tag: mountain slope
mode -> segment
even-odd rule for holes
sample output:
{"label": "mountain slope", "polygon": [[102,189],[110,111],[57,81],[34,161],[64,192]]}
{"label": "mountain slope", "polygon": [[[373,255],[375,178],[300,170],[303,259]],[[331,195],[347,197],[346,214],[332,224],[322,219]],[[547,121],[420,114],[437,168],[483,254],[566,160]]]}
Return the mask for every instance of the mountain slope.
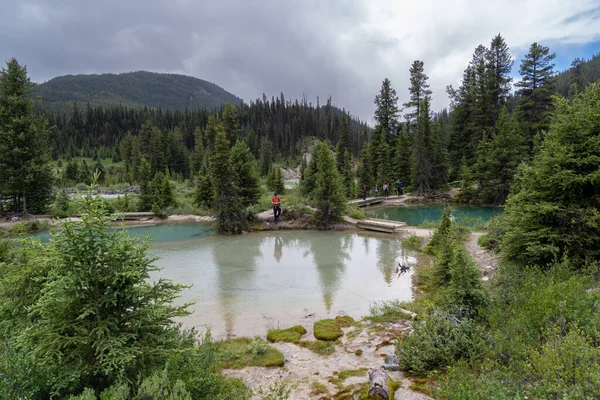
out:
{"label": "mountain slope", "polygon": [[103,105],[119,104],[136,108],[147,107],[177,110],[203,108],[211,110],[229,102],[235,105],[240,104],[241,99],[212,83],[192,77],[181,75],[156,73],[140,71],[136,72],[117,74],[87,75],[68,75],[55,78],[42,84],[36,85],[34,94],[42,98],[42,107],[51,110],[71,110],[75,101],[82,104]]}
{"label": "mountain slope", "polygon": [[[584,87],[600,80],[600,52],[588,60],[583,62],[582,69],[582,84]],[[572,68],[559,73],[556,77],[556,91],[567,98],[569,91],[569,76],[575,72]]]}

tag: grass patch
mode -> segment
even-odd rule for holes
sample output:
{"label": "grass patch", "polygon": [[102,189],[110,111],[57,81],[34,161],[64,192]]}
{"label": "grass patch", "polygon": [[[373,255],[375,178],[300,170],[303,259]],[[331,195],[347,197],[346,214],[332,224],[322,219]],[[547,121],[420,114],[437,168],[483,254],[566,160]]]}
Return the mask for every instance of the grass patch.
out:
{"label": "grass patch", "polygon": [[311,385],[314,391],[314,394],[318,394],[316,395],[323,394],[327,394],[329,393],[327,388],[325,384],[322,383],[317,381],[313,381]]}
{"label": "grass patch", "polygon": [[332,355],[335,351],[335,342],[327,341],[318,340],[314,341],[301,341],[298,343],[300,346],[308,349],[319,355]]}
{"label": "grass patch", "polygon": [[432,388],[430,384],[430,380],[427,378],[415,378],[411,380],[413,381],[412,382],[408,388],[414,391],[423,393],[431,396],[433,393]]}
{"label": "grass patch", "polygon": [[273,367],[282,367],[284,364],[284,355],[276,349],[268,345],[260,338],[253,339],[247,338],[238,338],[224,341],[216,342],[217,351],[220,361],[221,368],[232,369],[239,369],[250,366]]}
{"label": "grass patch", "polygon": [[348,377],[355,376],[366,376],[367,370],[366,368],[359,368],[361,369],[351,370],[343,370],[338,373],[338,377],[343,380],[347,379]]}
{"label": "grass patch", "polygon": [[328,341],[334,341],[343,336],[343,332],[341,328],[346,327],[352,326],[355,322],[353,318],[349,316],[339,316],[334,319],[326,319],[315,322],[314,327],[314,335],[316,339]]}
{"label": "grass patch", "polygon": [[[358,386],[351,386],[340,389],[333,397],[334,400],[352,400],[356,399],[365,400],[382,400],[378,397],[369,396],[368,392],[370,388],[370,382],[366,382]],[[394,399],[395,391],[401,386],[400,383],[390,378],[389,378],[387,383],[389,392],[389,399]]]}
{"label": "grass patch", "polygon": [[410,311],[416,312],[408,308],[415,306],[411,303],[401,302],[397,300],[392,301],[386,301],[374,302],[370,307],[370,315],[363,319],[377,323],[390,323],[405,319],[411,319],[410,315],[403,312],[398,308],[406,309]]}
{"label": "grass patch", "polygon": [[34,221],[23,222],[19,222],[12,226],[8,231],[9,235],[18,236],[24,235],[30,233],[39,232],[48,229],[50,225],[48,222],[41,222],[38,220],[32,220]]}
{"label": "grass patch", "polygon": [[346,213],[349,217],[357,219],[365,219],[366,217],[364,211],[354,204],[353,206],[348,206],[346,210]]}
{"label": "grass patch", "polygon": [[410,248],[417,250],[421,250],[422,246],[422,238],[421,238],[414,234],[411,234],[408,238],[402,241],[405,247]]}
{"label": "grass patch", "polygon": [[308,332],[304,327],[298,325],[285,329],[277,329],[269,330],[267,334],[267,340],[271,342],[282,342],[299,343],[302,336]]}

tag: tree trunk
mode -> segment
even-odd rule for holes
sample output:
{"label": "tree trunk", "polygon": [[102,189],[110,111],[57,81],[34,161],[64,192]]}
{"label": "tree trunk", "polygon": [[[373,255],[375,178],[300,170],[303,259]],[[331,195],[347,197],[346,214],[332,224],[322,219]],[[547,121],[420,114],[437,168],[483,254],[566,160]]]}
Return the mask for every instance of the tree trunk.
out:
{"label": "tree trunk", "polygon": [[370,388],[368,394],[370,396],[376,396],[380,398],[385,400],[389,400],[389,391],[387,383],[388,379],[387,373],[382,369],[369,370]]}
{"label": "tree trunk", "polygon": [[26,216],[27,214],[27,208],[26,195],[24,192],[23,197],[23,212]]}

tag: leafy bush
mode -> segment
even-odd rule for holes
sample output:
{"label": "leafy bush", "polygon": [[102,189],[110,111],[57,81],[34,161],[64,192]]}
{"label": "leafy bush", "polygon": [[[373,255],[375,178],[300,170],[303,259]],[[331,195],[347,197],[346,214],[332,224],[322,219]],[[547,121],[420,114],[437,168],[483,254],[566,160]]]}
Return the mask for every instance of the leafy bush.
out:
{"label": "leafy bush", "polygon": [[34,221],[23,222],[19,222],[12,226],[9,230],[9,234],[17,236],[18,235],[24,235],[30,233],[38,232],[42,230],[47,229],[50,225],[46,222],[42,222],[38,220],[32,220]]}
{"label": "leafy bush", "polygon": [[348,206],[346,209],[346,214],[352,218],[359,219],[363,219],[367,218],[363,210],[357,206],[353,205],[354,206]]}
{"label": "leafy bush", "polygon": [[403,243],[405,247],[414,249],[416,250],[420,250],[422,246],[422,238],[414,234],[411,234],[408,238],[403,240],[402,243]]}
{"label": "leafy bush", "polygon": [[261,355],[266,353],[269,347],[265,341],[260,338],[256,337],[247,347],[247,352],[248,352],[255,356]]}
{"label": "leafy bush", "polygon": [[431,315],[423,320],[415,321],[413,325],[413,333],[403,339],[397,349],[397,354],[400,366],[407,371],[418,374],[425,374],[432,371],[442,369],[461,359],[469,360],[481,353],[483,343],[482,338],[482,330],[471,321],[466,319],[460,320],[450,317]]}

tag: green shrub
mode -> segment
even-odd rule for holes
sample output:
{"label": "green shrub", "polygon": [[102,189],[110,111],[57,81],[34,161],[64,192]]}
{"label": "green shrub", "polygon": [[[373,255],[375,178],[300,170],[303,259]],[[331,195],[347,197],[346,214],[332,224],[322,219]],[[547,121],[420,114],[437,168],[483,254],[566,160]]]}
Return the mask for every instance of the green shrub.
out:
{"label": "green shrub", "polygon": [[231,369],[240,369],[250,366],[273,367],[280,367],[284,365],[284,357],[282,353],[269,345],[267,351],[261,354],[255,354],[248,351],[248,349],[253,340],[248,338],[237,338],[216,343],[216,349],[220,359],[221,367]]}
{"label": "green shrub", "polygon": [[352,218],[359,219],[364,219],[367,217],[362,209],[355,205],[352,206],[348,206],[346,209],[346,214]]}
{"label": "green shrub", "polygon": [[481,337],[482,331],[470,320],[458,320],[451,317],[447,318],[443,316],[431,315],[422,320],[413,322],[413,333],[403,339],[397,349],[397,354],[401,368],[412,373],[423,374],[442,369],[461,359],[469,360],[481,353],[483,342]]}
{"label": "green shrub", "polygon": [[19,222],[14,225],[8,230],[9,234],[17,236],[24,235],[30,233],[38,232],[42,230],[47,229],[50,225],[46,222],[41,222],[38,220],[32,220],[34,221],[23,222]]}
{"label": "green shrub", "polygon": [[258,356],[266,353],[267,352],[269,347],[265,341],[260,338],[256,337],[247,347],[247,352],[251,353],[254,356]]}
{"label": "green shrub", "polygon": [[413,305],[396,300],[392,301],[384,301],[374,302],[370,307],[370,315],[363,319],[379,323],[392,322],[397,322],[398,320],[411,319],[411,316],[399,310],[399,308],[407,309],[407,307],[412,308]]}
{"label": "green shrub", "polygon": [[270,386],[266,391],[261,388],[258,389],[256,393],[261,400],[288,400],[291,394],[291,389],[285,381],[277,381]]}
{"label": "green shrub", "polygon": [[422,244],[422,238],[414,234],[411,234],[408,238],[403,240],[402,242],[406,248],[411,248],[417,250],[421,250]]}
{"label": "green shrub", "polygon": [[307,330],[303,327],[299,325],[290,328],[284,329],[269,330],[267,334],[267,340],[271,342],[285,342],[298,343],[303,335],[307,333]]}

